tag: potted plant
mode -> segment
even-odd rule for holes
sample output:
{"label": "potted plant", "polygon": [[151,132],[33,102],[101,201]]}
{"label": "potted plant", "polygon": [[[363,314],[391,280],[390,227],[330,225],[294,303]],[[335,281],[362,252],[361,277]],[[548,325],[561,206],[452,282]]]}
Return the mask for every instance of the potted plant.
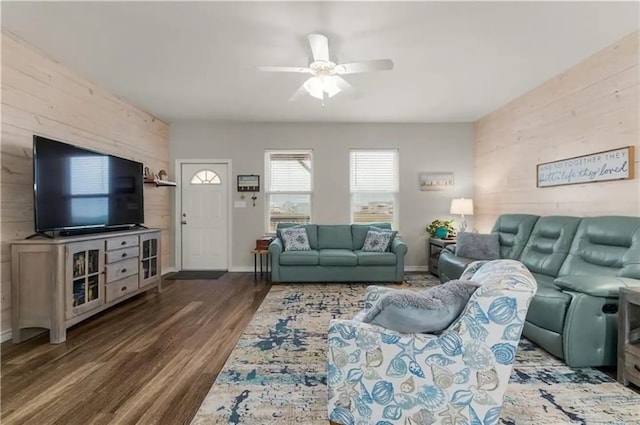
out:
{"label": "potted plant", "polygon": [[453,235],[455,233],[455,229],[453,226],[453,220],[443,220],[435,219],[428,227],[427,225],[426,231],[433,237],[441,239],[446,239],[449,235]]}

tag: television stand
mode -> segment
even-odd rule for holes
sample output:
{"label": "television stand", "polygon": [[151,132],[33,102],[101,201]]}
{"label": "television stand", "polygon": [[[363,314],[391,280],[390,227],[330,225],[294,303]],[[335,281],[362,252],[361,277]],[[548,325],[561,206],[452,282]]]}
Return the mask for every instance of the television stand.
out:
{"label": "television stand", "polygon": [[11,254],[12,336],[15,344],[34,335],[38,328],[49,329],[51,343],[61,343],[65,341],[67,328],[138,294],[154,289],[161,291],[161,231],[157,229],[142,229],[100,234],[93,234],[50,239],[46,238],[11,241]]}
{"label": "television stand", "polygon": [[27,240],[32,239],[38,237],[44,237],[50,239],[54,239],[53,233],[52,235],[50,235],[45,232],[36,232],[24,238]]}

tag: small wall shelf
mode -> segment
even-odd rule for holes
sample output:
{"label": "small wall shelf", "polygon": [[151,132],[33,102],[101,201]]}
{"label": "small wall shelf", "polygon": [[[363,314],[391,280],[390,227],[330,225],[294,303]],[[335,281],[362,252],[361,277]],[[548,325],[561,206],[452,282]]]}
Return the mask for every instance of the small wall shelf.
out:
{"label": "small wall shelf", "polygon": [[177,186],[177,183],[172,181],[164,180],[149,178],[144,178],[144,183],[147,184],[155,184],[157,187],[162,186],[170,186],[174,187]]}

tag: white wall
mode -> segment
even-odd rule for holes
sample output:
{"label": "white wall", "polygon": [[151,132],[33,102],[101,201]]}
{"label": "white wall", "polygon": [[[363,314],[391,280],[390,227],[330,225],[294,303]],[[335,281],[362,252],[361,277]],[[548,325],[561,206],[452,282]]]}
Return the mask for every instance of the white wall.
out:
{"label": "white wall", "polygon": [[[238,174],[259,174],[264,189],[264,150],[274,148],[313,149],[314,187],[312,219],[316,223],[326,224],[349,223],[350,217],[349,172],[349,149],[354,148],[398,148],[400,166],[399,233],[408,246],[406,266],[426,266],[426,225],[436,218],[455,218],[448,214],[451,197],[473,197],[473,144],[472,123],[438,124],[405,124],[237,123],[187,122],[170,123],[170,146],[171,164],[176,159],[219,159],[232,158],[233,184],[233,200],[240,200],[240,194],[235,191],[235,179]],[[255,208],[247,196],[247,208],[233,208],[233,238],[232,269],[253,267],[253,258],[249,252],[255,246],[255,240],[264,234],[264,192],[260,191]],[[418,186],[419,171],[452,171],[455,175],[455,190],[446,192],[421,192]],[[468,224],[473,225],[471,216]]]}

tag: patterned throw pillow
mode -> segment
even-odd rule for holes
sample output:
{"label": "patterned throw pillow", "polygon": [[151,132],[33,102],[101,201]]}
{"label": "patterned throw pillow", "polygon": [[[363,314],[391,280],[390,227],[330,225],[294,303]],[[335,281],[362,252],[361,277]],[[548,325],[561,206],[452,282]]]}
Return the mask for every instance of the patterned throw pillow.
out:
{"label": "patterned throw pillow", "polygon": [[397,231],[386,228],[382,228],[374,226],[370,226],[370,230],[383,232],[387,232],[391,233],[391,238],[388,245],[386,249],[387,252],[391,250],[391,245],[396,236],[398,232]]}
{"label": "patterned throw pillow", "polygon": [[385,252],[389,246],[395,234],[393,231],[379,230],[368,230],[366,238],[362,250],[364,252]]}
{"label": "patterned throw pillow", "polygon": [[307,251],[311,250],[306,229],[301,227],[294,227],[290,228],[280,229],[280,235],[284,243],[285,251]]}

